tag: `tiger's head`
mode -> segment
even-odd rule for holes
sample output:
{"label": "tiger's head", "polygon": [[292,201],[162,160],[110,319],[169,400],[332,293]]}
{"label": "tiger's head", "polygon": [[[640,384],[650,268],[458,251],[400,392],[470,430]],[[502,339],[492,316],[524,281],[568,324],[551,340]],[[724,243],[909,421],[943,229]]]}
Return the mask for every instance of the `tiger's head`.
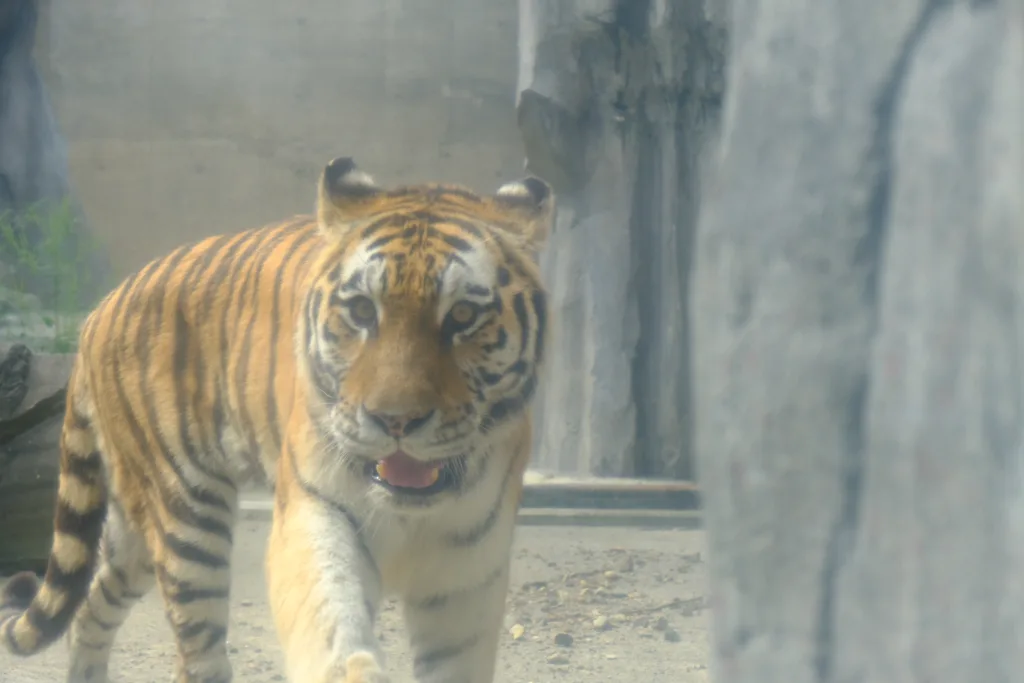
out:
{"label": "tiger's head", "polygon": [[538,274],[537,257],[551,228],[555,200],[549,185],[533,177],[503,185],[490,197],[453,185],[418,185],[388,190],[379,187],[347,157],[329,163],[320,178],[317,206],[318,225],[328,244],[305,304],[300,349],[310,381],[315,418],[330,455],[341,459],[349,472],[365,479],[373,493],[407,505],[423,505],[466,490],[493,468],[509,468],[506,443],[523,427],[544,356],[547,321],[546,295]]}

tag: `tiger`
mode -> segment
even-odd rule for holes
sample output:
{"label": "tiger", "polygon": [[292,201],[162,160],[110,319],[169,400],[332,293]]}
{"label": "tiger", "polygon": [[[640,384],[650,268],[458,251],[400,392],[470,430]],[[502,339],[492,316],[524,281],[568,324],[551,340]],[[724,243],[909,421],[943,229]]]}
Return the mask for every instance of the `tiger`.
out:
{"label": "tiger", "polygon": [[114,637],[132,607],[156,584],[177,646],[173,677],[178,683],[224,683],[233,679],[227,644],[232,540],[241,484],[261,474],[274,493],[265,565],[269,603],[289,682],[298,683],[385,683],[391,680],[374,627],[383,599],[396,600],[404,617],[415,678],[419,683],[493,682],[505,610],[515,523],[532,448],[531,407],[542,376],[548,324],[547,297],[540,274],[540,253],[553,227],[556,196],[547,182],[532,176],[502,185],[491,195],[446,182],[383,188],[349,157],[337,157],[319,173],[313,213],[261,228],[199,240],[155,259],[110,291],[84,320],[67,388],[52,546],[41,583],[30,571],[11,576],[0,595],[0,639],[13,655],[32,656],[67,634],[69,683],[106,682]]}

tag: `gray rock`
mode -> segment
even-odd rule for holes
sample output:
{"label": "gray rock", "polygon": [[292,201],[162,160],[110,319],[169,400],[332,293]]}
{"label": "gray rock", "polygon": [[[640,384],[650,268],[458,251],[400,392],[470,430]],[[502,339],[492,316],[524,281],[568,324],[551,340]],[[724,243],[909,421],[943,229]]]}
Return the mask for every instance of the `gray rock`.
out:
{"label": "gray rock", "polygon": [[693,279],[696,450],[708,524],[715,622],[712,647],[716,677],[732,683],[1018,681],[1024,626],[1024,573],[1021,427],[1024,423],[1024,193],[1024,6],[1017,1],[961,3],[866,0],[858,3],[735,1],[726,103],[720,148],[700,220]]}

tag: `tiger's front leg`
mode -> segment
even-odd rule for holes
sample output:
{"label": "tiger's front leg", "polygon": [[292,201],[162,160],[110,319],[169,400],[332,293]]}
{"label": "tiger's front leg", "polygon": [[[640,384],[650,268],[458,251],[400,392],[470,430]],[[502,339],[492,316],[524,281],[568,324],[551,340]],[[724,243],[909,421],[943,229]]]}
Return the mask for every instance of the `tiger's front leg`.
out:
{"label": "tiger's front leg", "polygon": [[[413,657],[413,673],[417,683],[489,683],[493,680],[499,640],[502,629],[509,578],[509,563],[506,559],[463,588],[418,599],[406,599],[403,606]],[[487,565],[487,561],[477,561],[476,566]]]}
{"label": "tiger's front leg", "polygon": [[379,570],[349,516],[344,510],[311,496],[294,485],[281,485],[276,489],[274,519],[267,555],[267,572],[272,612],[285,656],[288,680],[294,683],[389,683],[373,628],[381,593]]}

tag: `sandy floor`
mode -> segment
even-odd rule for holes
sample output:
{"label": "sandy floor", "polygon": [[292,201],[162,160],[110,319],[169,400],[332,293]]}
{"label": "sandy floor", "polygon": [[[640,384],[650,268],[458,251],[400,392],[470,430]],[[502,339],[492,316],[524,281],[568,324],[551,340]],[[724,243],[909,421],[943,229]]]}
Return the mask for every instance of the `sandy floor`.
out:
{"label": "sandy floor", "polygon": [[[707,612],[705,606],[706,569],[702,557],[704,539],[700,531],[613,528],[524,526],[519,528],[507,622],[508,631],[501,647],[496,683],[591,682],[694,683],[707,680]],[[266,521],[246,521],[241,524],[235,553],[232,621],[229,638],[237,682],[260,683],[284,680],[282,663],[264,593],[262,558],[268,528]],[[172,669],[174,647],[155,591],[137,608],[120,634],[112,670],[113,681],[139,683],[169,680]],[[0,683],[57,683],[64,680],[65,646],[61,643],[35,658],[22,661],[0,653]],[[387,605],[378,626],[395,682],[412,680],[401,623],[395,606]]]}

